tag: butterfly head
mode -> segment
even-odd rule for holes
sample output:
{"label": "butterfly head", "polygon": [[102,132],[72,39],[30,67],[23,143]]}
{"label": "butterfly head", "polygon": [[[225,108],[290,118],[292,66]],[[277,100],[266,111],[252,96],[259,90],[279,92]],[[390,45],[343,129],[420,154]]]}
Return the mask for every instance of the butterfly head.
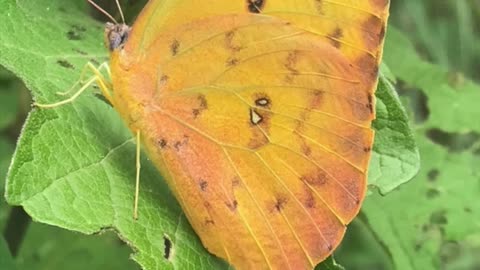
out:
{"label": "butterfly head", "polygon": [[105,46],[112,52],[117,49],[119,48],[123,48],[124,44],[127,42],[131,27],[123,23],[113,23],[107,22],[105,26],[104,36],[105,42]]}

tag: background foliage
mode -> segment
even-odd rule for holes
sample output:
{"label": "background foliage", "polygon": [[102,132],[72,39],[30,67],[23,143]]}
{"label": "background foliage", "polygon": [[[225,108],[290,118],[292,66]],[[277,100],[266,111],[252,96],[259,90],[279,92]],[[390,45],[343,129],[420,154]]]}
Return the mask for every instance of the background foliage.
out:
{"label": "background foliage", "polygon": [[[480,194],[480,173],[476,167],[480,160],[480,109],[476,103],[480,100],[478,65],[480,58],[479,34],[480,6],[477,1],[460,0],[440,1],[392,0],[392,18],[385,49],[385,63],[391,71],[383,70],[392,79],[411,118],[421,155],[421,170],[414,179],[384,196],[375,191],[367,198],[361,214],[349,228],[345,241],[335,255],[336,260],[347,269],[478,269],[480,248],[480,206],[474,202]],[[80,269],[88,267],[92,269],[135,269],[139,267],[127,255],[133,251],[110,231],[101,230],[99,235],[87,236],[35,222],[22,229],[22,212],[18,208],[12,209],[2,200],[0,204],[0,227],[5,233],[5,239],[0,237],[0,269]],[[0,180],[4,180],[22,124],[31,103],[28,92],[15,75],[2,70],[0,80]],[[175,256],[180,258],[201,257],[196,261],[177,262],[181,265],[196,263],[203,266],[222,265],[208,257],[197,256],[198,242],[188,234],[189,227],[167,194],[155,194],[158,188],[150,187],[145,200],[162,198],[162,203],[170,205],[161,216],[177,221],[155,232],[148,224],[134,230],[142,230],[145,238],[156,236],[163,230],[170,231],[178,244],[183,241],[190,248]],[[121,155],[132,150],[128,140],[128,134],[122,133],[121,127],[108,123],[112,131],[104,136],[105,149],[84,149],[97,155],[89,158],[102,160],[107,155],[105,167],[120,160]],[[95,113],[105,109],[106,104],[98,104],[93,107],[74,107],[75,114],[82,114],[87,119],[78,130],[64,130],[73,136],[76,132],[93,131],[90,135],[102,138],[102,134],[94,132],[96,127],[104,125],[115,113],[108,110],[100,115]],[[96,58],[104,55],[98,30],[92,31],[74,27],[77,21],[69,21],[71,29],[70,38],[80,37],[100,41],[83,50],[97,52]],[[44,74],[50,79],[36,78],[34,85],[66,89],[72,81],[63,81],[69,69],[65,67],[65,74]],[[35,65],[60,64],[56,57],[32,59],[17,59],[19,65],[25,67],[22,73],[16,75],[25,78]],[[88,233],[97,232],[105,223],[99,215],[96,223],[77,227],[65,223],[57,225]],[[51,223],[51,217],[34,207],[46,199],[38,196],[30,204],[30,210],[43,218],[42,222]],[[163,254],[137,254],[136,260],[143,260],[143,265],[158,266],[153,257],[163,258]],[[56,113],[48,112],[41,116],[51,120],[53,125],[58,117],[72,117],[73,113],[63,109]],[[1,26],[6,29],[17,29],[18,36],[26,40],[35,34],[13,24]],[[127,220],[117,220],[115,224],[123,235],[132,233]],[[89,203],[74,201],[75,186],[71,187],[73,196],[62,198],[69,208]],[[115,191],[117,202],[126,201],[121,197],[131,184],[125,181]],[[43,14],[54,10],[54,6],[42,6],[38,0],[39,5],[30,11]],[[133,15],[143,4],[131,1],[123,5],[131,8]],[[167,240],[161,237],[153,241],[153,245],[162,250]],[[86,178],[97,169],[94,165],[91,170],[81,171],[75,177]],[[67,172],[78,160],[61,160]],[[134,179],[124,172],[115,172],[114,178]],[[59,205],[52,205],[56,213],[68,213]],[[70,146],[80,142],[65,140],[59,147]],[[44,45],[41,36],[36,47],[48,46],[48,35]],[[55,48],[48,48],[49,55],[55,56],[60,51]],[[69,59],[77,67],[83,59]],[[108,135],[117,131],[119,135],[113,141]],[[91,105],[92,100],[86,97],[79,101]],[[72,213],[82,219],[84,213],[80,210]],[[120,208],[131,209],[130,203],[120,204]],[[48,159],[46,173],[56,174],[61,172],[48,169]],[[50,196],[57,194],[56,189],[66,187],[53,187]],[[143,177],[156,174],[147,169]],[[58,27],[51,20],[45,27]],[[0,2],[1,7],[8,6],[5,0]],[[30,119],[30,124],[35,125],[35,119]],[[125,167],[132,162],[124,160]],[[143,216],[154,215],[146,211]],[[416,164],[415,156],[409,157]],[[53,140],[42,143],[58,143]],[[0,182],[0,193],[4,192]],[[1,59],[7,50],[3,49]]]}

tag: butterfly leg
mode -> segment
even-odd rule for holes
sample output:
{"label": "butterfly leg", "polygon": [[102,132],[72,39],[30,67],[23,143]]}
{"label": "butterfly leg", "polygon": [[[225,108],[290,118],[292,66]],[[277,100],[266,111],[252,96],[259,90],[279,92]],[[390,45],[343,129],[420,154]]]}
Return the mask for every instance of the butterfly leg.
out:
{"label": "butterfly leg", "polygon": [[[55,94],[63,96],[70,94],[76,89],[79,84],[81,85],[85,85],[86,84],[86,80],[85,80],[87,72],[95,69],[99,71],[106,69],[108,72],[108,66],[107,62],[105,62],[96,67],[91,64],[91,62],[87,62],[82,69],[79,79],[69,90],[61,92],[58,92]],[[93,78],[92,76],[89,80]]]}
{"label": "butterfly leg", "polygon": [[[79,89],[72,95],[68,98],[54,103],[48,104],[44,104],[35,102],[33,105],[42,108],[52,108],[60,106],[72,102],[85,91],[88,87],[92,85],[96,82],[100,89],[102,93],[107,99],[111,104],[113,100],[110,91],[111,87],[109,87],[109,84],[104,76],[102,75],[101,70],[105,69],[109,77],[110,75],[110,71],[107,62],[102,63],[100,66],[96,67],[90,62],[88,62],[83,69],[81,73],[80,78],[72,87],[72,88],[65,92],[60,92],[56,94],[62,95],[66,95],[70,93],[79,83],[84,85]],[[83,79],[87,71],[89,70],[94,74],[83,84]]]}
{"label": "butterfly leg", "polygon": [[134,211],[133,216],[136,221],[138,218],[138,203],[139,193],[140,173],[141,164],[140,161],[140,154],[141,150],[140,143],[140,130],[137,130],[136,135],[136,181],[135,188],[134,207]]}

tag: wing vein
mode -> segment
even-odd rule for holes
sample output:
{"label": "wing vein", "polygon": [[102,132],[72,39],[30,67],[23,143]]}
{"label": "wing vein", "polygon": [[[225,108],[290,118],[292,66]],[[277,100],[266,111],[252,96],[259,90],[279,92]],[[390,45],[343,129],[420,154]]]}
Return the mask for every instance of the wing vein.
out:
{"label": "wing vein", "polygon": [[291,148],[287,146],[277,143],[275,143],[271,142],[272,145],[276,145],[276,146],[290,151],[302,157],[307,160],[313,164],[318,168],[324,172],[332,179],[343,189],[347,192],[347,193],[354,201],[356,204],[359,200],[359,198],[355,197],[337,178],[332,175],[317,163],[313,160],[307,156],[299,152],[298,152]]}
{"label": "wing vein", "polygon": [[[264,165],[274,177],[284,188],[294,199],[300,207],[307,215],[319,234],[320,236],[327,245],[327,246],[330,245],[317,225],[315,221],[311,215],[290,189],[285,184],[282,180],[268,164],[262,156],[257,152],[254,153],[257,157]],[[312,266],[314,266],[314,265],[311,258],[301,241],[300,240],[299,244],[307,257]],[[296,234],[295,230],[292,230],[292,233],[296,235],[296,238],[300,239],[299,238]]]}
{"label": "wing vein", "polygon": [[[264,220],[272,233],[274,235],[277,242],[280,246],[285,259],[288,263],[288,258],[286,255],[282,245],[278,237],[268,219],[255,198],[252,193],[248,186],[244,181],[243,178],[234,163],[232,159],[227,150],[223,147],[222,148],[222,149],[227,158],[229,162],[231,167],[233,168],[237,175],[241,180],[250,197],[254,203],[258,210],[264,218]],[[271,268],[269,261],[265,253],[255,237],[254,237],[265,258],[265,259],[270,267]],[[254,235],[252,231],[252,236]]]}
{"label": "wing vein", "polygon": [[[234,93],[234,94],[250,107],[254,107],[258,109],[266,111],[287,117],[291,118],[295,120],[306,122],[303,120],[296,118],[270,110],[253,105],[249,103],[240,96],[237,91],[222,87],[218,87],[210,86],[213,88],[225,91]],[[312,109],[310,109],[310,111],[328,116],[348,123],[364,129],[370,129],[370,127],[361,125],[357,123],[351,121],[323,111]],[[292,105],[283,103],[282,105],[294,107],[301,109],[307,109],[307,108],[296,105]],[[321,128],[321,127],[311,124],[309,124],[316,127]],[[342,137],[337,134],[333,133],[332,134],[336,135],[340,137]],[[352,141],[349,141],[354,144],[356,144]],[[346,138],[343,139],[347,140]],[[362,146],[357,145],[360,147]]]}
{"label": "wing vein", "polygon": [[299,132],[293,129],[288,128],[278,124],[272,123],[272,124],[276,126],[292,132],[293,133],[295,133],[300,136],[312,142],[322,148],[326,151],[336,156],[348,164],[356,169],[360,172],[364,173],[364,171],[356,165],[355,165],[352,163],[346,158],[339,154],[333,150],[327,147],[322,144],[317,142],[317,141],[310,137],[302,134]]}
{"label": "wing vein", "polygon": [[[346,223],[340,216],[325,200],[318,192],[318,191],[313,188],[308,182],[304,181],[303,182],[310,190],[316,194],[319,199],[323,202],[323,204],[327,206],[328,208],[334,215],[342,224],[346,224]],[[301,180],[301,175],[295,170],[286,162],[282,159],[276,154],[274,155],[276,156],[278,161],[282,163],[287,169],[297,176],[298,179]]]}
{"label": "wing vein", "polygon": [[[166,169],[167,174],[169,175],[173,182],[175,182],[175,179],[173,174],[170,170],[166,162],[165,154],[161,151],[159,151],[164,164]],[[218,239],[227,257],[228,261],[232,261],[226,247],[220,236]],[[183,196],[181,192],[180,192],[176,189],[176,185],[168,185],[171,186],[175,190],[175,194],[178,194],[180,200],[184,202],[188,201]],[[183,211],[185,211],[190,217],[195,216],[188,212],[189,211],[188,207],[182,207]],[[208,214],[212,220],[214,220],[213,219],[212,215],[208,209],[206,209]],[[207,201],[202,193],[201,195],[205,201]],[[192,178],[190,174],[190,179],[194,179]],[[227,228],[229,227],[225,226],[223,226]],[[222,220],[221,222],[224,224]]]}

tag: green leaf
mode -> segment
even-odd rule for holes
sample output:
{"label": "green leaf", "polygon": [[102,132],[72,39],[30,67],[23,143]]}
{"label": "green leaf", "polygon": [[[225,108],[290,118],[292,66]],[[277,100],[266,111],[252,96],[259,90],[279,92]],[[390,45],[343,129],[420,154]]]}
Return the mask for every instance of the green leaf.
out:
{"label": "green leaf", "polygon": [[109,269],[128,270],[139,269],[138,265],[129,258],[130,249],[123,243],[111,232],[103,232],[99,235],[91,236],[87,236],[69,231],[38,223],[32,223],[29,228],[18,254],[15,259],[19,269],[35,269],[39,270],[62,269],[74,270],[91,269]]}
{"label": "green leaf", "polygon": [[0,269],[12,270],[17,269],[15,265],[14,261],[11,255],[6,242],[2,235],[1,237],[0,235]]}
{"label": "green leaf", "polygon": [[444,68],[439,67],[421,59],[412,44],[406,37],[393,27],[389,27],[385,48],[384,60],[397,77],[399,79],[407,83],[410,88],[419,89],[429,97],[427,103],[429,110],[429,116],[422,127],[427,128],[438,128],[448,132],[459,132],[463,133],[471,131],[480,132],[480,121],[476,118],[471,116],[478,114],[478,102],[480,99],[480,86],[465,78],[460,74],[450,73]]}
{"label": "green leaf", "polygon": [[[4,182],[7,174],[8,166],[13,155],[14,147],[6,138],[0,136],[0,194],[4,195]],[[0,232],[4,229],[9,212],[10,208],[5,201],[3,195],[0,198]]]}
{"label": "green leaf", "polygon": [[377,100],[376,109],[376,118],[373,123],[373,127],[376,132],[373,154],[370,162],[368,179],[369,185],[378,188],[382,194],[389,192],[398,186],[408,181],[414,177],[418,171],[420,166],[419,159],[419,154],[409,122],[407,115],[392,84],[387,79],[385,76],[381,75],[376,93]]}
{"label": "green leaf", "polygon": [[346,270],[341,265],[337,264],[333,256],[330,256],[323,262],[316,267],[315,270]]}
{"label": "green leaf", "polygon": [[437,140],[430,132],[433,127],[442,132],[451,132],[452,140],[458,140],[464,131],[478,131],[480,114],[477,103],[480,87],[472,82],[465,80],[459,87],[452,87],[445,70],[421,60],[411,44],[405,36],[391,28],[387,37],[385,58],[391,69],[398,78],[425,93],[427,100],[428,119],[417,127],[416,137],[420,150],[422,167],[419,173],[412,181],[383,197],[379,193],[367,198],[362,209],[369,222],[371,229],[382,242],[390,254],[395,268],[400,270],[419,269],[476,269],[480,264],[478,253],[480,249],[480,206],[476,201],[480,195],[478,166],[480,159],[476,147],[480,142],[478,138],[472,147],[452,152],[451,145],[442,145],[431,140]]}
{"label": "green leaf", "polygon": [[[27,120],[17,146],[7,181],[6,198],[10,204],[21,205],[37,221],[88,234],[112,227],[135,251],[133,258],[145,269],[224,269],[228,267],[224,262],[212,256],[205,250],[158,173],[146,157],[142,157],[142,164],[139,221],[134,221],[132,217],[135,171],[135,147],[130,133],[114,110],[90,92],[79,97],[74,103],[50,110],[33,109]],[[32,92],[34,99],[43,102],[52,102],[60,98],[54,93],[68,89],[78,80],[86,61],[102,62],[107,60],[106,51],[103,47],[103,27],[86,16],[84,1],[39,0],[34,2],[0,0],[0,14],[4,20],[0,26],[0,63],[20,77]],[[400,143],[407,141],[409,132],[407,121],[401,114],[401,106],[388,85],[379,91],[377,106],[382,106],[378,114],[379,127],[370,176],[376,186],[385,192],[406,181],[414,168],[405,169],[404,156],[415,152],[413,141],[392,149],[393,140],[401,137]],[[169,258],[164,258],[165,244],[171,240],[173,252]],[[397,153],[396,149],[405,149],[404,153]],[[387,179],[387,175],[395,175],[395,178]],[[401,134],[392,133],[400,130]]]}
{"label": "green leaf", "polygon": [[[134,147],[130,134],[114,110],[94,96],[86,94],[70,105],[53,110],[35,110],[30,113],[23,130],[7,180],[6,198],[10,204],[21,205],[37,221],[89,234],[113,227],[124,241],[136,248],[133,258],[145,269],[186,269],[193,265],[200,269],[222,268],[226,263],[210,255],[203,247],[186,220],[181,210],[154,168],[146,158],[142,158],[142,187],[140,199],[140,220],[134,221],[132,217],[135,162]],[[35,99],[50,100],[59,99],[54,93],[69,89],[79,77],[82,68],[87,61],[103,61],[106,51],[103,46],[103,26],[86,16],[84,1],[16,1],[0,0],[0,17],[5,18],[0,27],[0,47],[1,63],[21,78],[32,92]],[[164,259],[165,237],[169,238],[173,245],[173,256],[169,259]]]}
{"label": "green leaf", "polygon": [[334,253],[335,257],[340,264],[349,270],[354,270],[377,269],[388,270],[392,269],[391,257],[385,247],[381,242],[381,236],[378,237],[373,233],[362,212],[361,212],[357,218],[349,225],[345,236],[340,246]]}
{"label": "green leaf", "polygon": [[14,145],[6,138],[2,136],[0,136],[0,193],[4,194],[3,193],[4,189],[4,180],[6,177],[8,168],[14,149]]}
{"label": "green leaf", "polygon": [[0,67],[0,85],[2,86],[0,89],[0,130],[1,130],[9,126],[15,119],[19,110],[19,95],[21,84],[16,80],[14,80],[14,76],[6,71]]}
{"label": "green leaf", "polygon": [[479,185],[480,179],[476,166],[480,163],[480,158],[469,153],[454,154],[435,144],[419,134],[418,139],[422,156],[422,170],[416,178],[396,191],[390,193],[385,197],[375,194],[367,198],[362,209],[369,221],[371,227],[387,246],[391,254],[395,267],[400,270],[419,269],[440,269],[440,265],[444,265],[453,261],[441,258],[442,249],[449,245],[454,245],[458,251],[472,239],[480,237],[480,204],[476,203],[477,199],[480,195]]}

